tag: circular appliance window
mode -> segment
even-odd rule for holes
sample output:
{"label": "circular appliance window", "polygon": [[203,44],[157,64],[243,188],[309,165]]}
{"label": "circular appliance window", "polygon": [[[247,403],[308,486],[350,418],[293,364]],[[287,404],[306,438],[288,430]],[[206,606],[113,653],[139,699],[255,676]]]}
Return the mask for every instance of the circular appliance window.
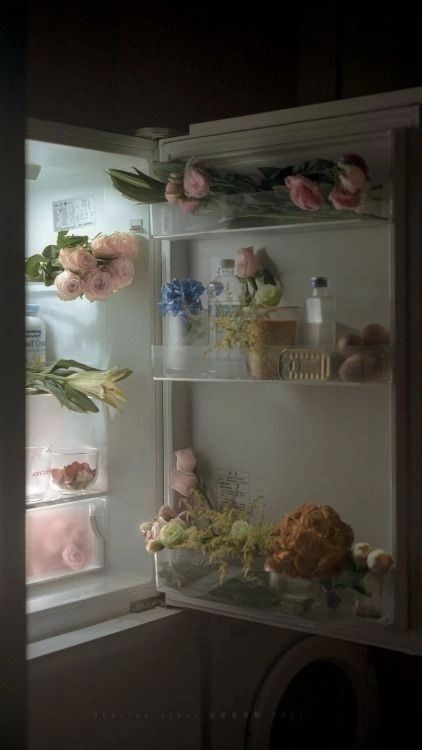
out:
{"label": "circular appliance window", "polygon": [[319,637],[310,637],[300,642],[287,651],[274,665],[260,687],[250,714],[246,750],[298,750],[311,746],[322,747],[326,750],[363,750],[370,748],[377,722],[378,694],[375,672],[368,659],[368,653],[366,648],[351,644]]}

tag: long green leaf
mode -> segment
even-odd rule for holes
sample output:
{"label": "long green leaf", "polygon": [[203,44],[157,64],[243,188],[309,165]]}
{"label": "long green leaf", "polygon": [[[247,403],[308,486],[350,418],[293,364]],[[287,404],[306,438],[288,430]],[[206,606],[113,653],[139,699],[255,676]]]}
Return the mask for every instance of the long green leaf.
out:
{"label": "long green leaf", "polygon": [[85,394],[70,386],[66,384],[64,387],[64,391],[67,398],[69,402],[73,405],[74,409],[83,412],[97,413],[99,410],[95,403]]}
{"label": "long green leaf", "polygon": [[81,370],[87,371],[98,372],[100,371],[99,368],[95,368],[91,366],[84,364],[72,359],[59,359],[52,364],[50,368],[50,373],[58,369],[65,369],[75,367]]}
{"label": "long green leaf", "polygon": [[165,187],[164,183],[156,179],[150,177],[140,172],[136,173],[127,172],[122,170],[118,170],[110,169],[108,173],[112,177],[124,183],[149,189],[161,190],[164,192]]}
{"label": "long green leaf", "polygon": [[54,259],[58,257],[59,253],[59,249],[57,245],[47,245],[42,252],[42,256],[46,259]]}

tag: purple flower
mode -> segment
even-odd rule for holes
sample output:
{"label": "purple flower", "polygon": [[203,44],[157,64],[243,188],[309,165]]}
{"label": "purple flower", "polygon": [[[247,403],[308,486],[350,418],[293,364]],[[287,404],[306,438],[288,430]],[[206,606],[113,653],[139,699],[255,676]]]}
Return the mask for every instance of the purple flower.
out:
{"label": "purple flower", "polygon": [[205,292],[205,288],[200,281],[189,279],[174,279],[162,286],[162,298],[159,304],[161,311],[164,316],[170,312],[174,316],[188,313],[197,314],[203,309],[200,297]]}

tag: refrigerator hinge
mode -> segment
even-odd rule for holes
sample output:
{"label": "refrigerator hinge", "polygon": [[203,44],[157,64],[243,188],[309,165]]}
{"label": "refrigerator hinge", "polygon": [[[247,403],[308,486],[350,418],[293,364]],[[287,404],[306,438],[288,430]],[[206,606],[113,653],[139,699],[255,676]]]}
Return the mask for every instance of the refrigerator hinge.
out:
{"label": "refrigerator hinge", "polygon": [[165,598],[164,594],[158,594],[151,597],[133,601],[130,604],[130,613],[139,613],[150,610],[159,606],[165,606]]}

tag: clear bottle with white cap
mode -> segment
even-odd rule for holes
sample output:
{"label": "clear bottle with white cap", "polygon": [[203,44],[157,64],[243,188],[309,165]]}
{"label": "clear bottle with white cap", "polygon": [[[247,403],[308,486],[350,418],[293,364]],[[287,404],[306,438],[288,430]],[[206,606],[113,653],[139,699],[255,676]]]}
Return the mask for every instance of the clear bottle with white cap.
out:
{"label": "clear bottle with white cap", "polygon": [[335,350],[336,337],[335,299],[328,294],[328,281],[326,277],[317,276],[311,278],[312,296],[306,299],[304,307],[304,316],[302,334],[303,345],[329,352]]}
{"label": "clear bottle with white cap", "polygon": [[220,259],[217,276],[211,280],[207,287],[208,305],[208,311],[210,327],[210,342],[214,347],[218,342],[219,334],[216,322],[219,317],[232,318],[240,314],[245,292],[244,285],[235,275],[235,261],[232,259]]}

